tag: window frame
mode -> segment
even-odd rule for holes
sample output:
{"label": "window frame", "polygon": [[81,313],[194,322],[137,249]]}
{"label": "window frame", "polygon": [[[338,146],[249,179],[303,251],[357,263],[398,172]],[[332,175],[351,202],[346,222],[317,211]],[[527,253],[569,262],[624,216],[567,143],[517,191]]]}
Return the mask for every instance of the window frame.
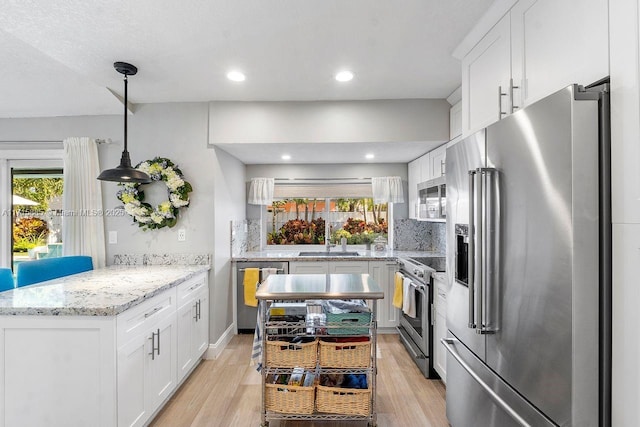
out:
{"label": "window frame", "polygon": [[0,240],[0,267],[4,267],[11,268],[12,250],[12,212],[13,208],[12,203],[12,169],[63,169],[63,149],[42,149],[42,147],[26,147],[23,149],[7,149],[3,150],[0,144],[0,182],[5,183],[4,185],[0,185],[0,236],[6,236]]}

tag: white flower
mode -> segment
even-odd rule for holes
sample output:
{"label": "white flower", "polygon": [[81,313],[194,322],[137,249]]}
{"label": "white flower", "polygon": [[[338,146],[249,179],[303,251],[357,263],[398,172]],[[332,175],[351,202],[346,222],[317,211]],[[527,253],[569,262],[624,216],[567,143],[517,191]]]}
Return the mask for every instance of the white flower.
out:
{"label": "white flower", "polygon": [[152,218],[147,216],[134,216],[135,220],[141,223],[148,223],[152,221]]}
{"label": "white flower", "polygon": [[148,174],[149,172],[150,165],[147,161],[143,162],[136,168],[139,170]]}
{"label": "white flower", "polygon": [[163,215],[156,212],[153,212],[150,217],[153,222],[157,224],[161,224],[164,220],[164,216]]}
{"label": "white flower", "polygon": [[189,200],[182,200],[178,194],[172,193],[169,197],[172,205],[177,208],[184,207],[182,206],[186,206],[189,204]]}
{"label": "white flower", "polygon": [[166,184],[170,191],[174,192],[179,188],[184,185],[184,180],[183,180],[177,175],[176,175],[171,178],[167,179]]}

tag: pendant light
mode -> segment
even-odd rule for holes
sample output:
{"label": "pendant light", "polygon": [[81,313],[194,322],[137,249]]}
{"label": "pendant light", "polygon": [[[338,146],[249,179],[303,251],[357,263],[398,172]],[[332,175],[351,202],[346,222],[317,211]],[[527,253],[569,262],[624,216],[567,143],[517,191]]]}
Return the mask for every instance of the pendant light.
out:
{"label": "pendant light", "polygon": [[121,156],[120,165],[115,168],[105,170],[98,176],[98,180],[118,182],[129,183],[150,183],[152,181],[149,175],[132,167],[129,153],[127,147],[127,92],[128,76],[136,74],[138,70],[135,66],[124,62],[115,62],[114,67],[116,71],[124,75],[124,149]]}

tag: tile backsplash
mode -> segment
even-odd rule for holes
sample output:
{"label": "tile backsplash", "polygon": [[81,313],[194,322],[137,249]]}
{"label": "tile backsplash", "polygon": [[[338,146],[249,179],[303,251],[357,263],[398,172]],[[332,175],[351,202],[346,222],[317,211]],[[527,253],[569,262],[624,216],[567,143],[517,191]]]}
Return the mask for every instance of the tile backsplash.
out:
{"label": "tile backsplash", "polygon": [[417,251],[423,251],[446,252],[446,222],[419,221],[414,219],[396,219],[394,222],[394,250]]}
{"label": "tile backsplash", "polygon": [[211,265],[211,254],[194,254],[184,253],[182,254],[118,254],[114,255],[114,265]]}

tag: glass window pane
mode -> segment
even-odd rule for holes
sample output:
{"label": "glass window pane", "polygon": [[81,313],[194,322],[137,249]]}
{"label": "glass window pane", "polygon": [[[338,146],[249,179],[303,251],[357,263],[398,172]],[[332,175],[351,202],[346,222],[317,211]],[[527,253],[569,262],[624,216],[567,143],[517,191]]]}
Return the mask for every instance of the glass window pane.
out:
{"label": "glass window pane", "polygon": [[17,264],[27,260],[62,256],[62,203],[63,179],[61,170],[19,170],[13,169],[12,175],[13,218],[12,225],[12,263],[14,271]]}
{"label": "glass window pane", "polygon": [[325,199],[285,199],[283,200],[275,200],[271,206],[267,206],[267,212],[269,216],[267,223],[267,245],[300,245],[325,244],[325,222],[323,215],[325,208]]}
{"label": "glass window pane", "polygon": [[329,214],[332,242],[339,243],[342,237],[347,238],[347,244],[364,244],[371,243],[377,236],[383,236],[386,240],[388,231],[388,217],[387,204],[374,204],[372,198],[365,198],[353,199],[348,198],[344,199],[336,199],[331,201],[331,209]]}

